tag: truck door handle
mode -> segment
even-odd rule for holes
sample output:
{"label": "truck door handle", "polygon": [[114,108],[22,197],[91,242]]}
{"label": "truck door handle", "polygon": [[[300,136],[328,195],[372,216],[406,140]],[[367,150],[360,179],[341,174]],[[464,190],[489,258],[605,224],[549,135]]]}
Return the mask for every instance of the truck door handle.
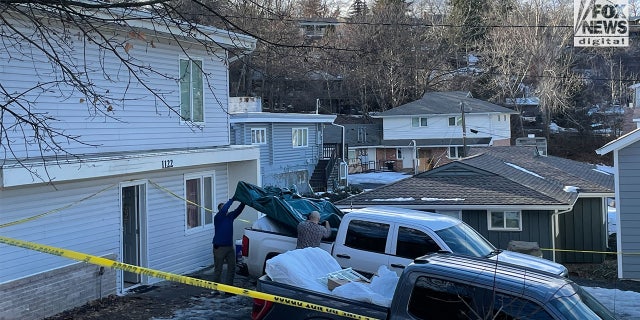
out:
{"label": "truck door handle", "polygon": [[340,254],[335,255],[339,258],[341,258],[350,259],[350,256],[349,255],[341,254]]}
{"label": "truck door handle", "polygon": [[398,264],[391,264],[391,267],[404,269],[405,267],[404,265]]}

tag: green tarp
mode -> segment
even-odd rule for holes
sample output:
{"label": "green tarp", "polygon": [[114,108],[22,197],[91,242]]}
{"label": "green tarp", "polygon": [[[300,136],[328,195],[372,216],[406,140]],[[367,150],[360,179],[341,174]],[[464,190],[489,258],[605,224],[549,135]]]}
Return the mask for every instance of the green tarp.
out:
{"label": "green tarp", "polygon": [[338,227],[342,219],[343,213],[329,201],[321,199],[305,198],[287,189],[283,189],[272,187],[262,188],[242,181],[238,183],[234,196],[236,200],[265,214],[270,218],[278,222],[290,232],[295,234],[298,223],[306,219],[308,213],[314,210],[320,212],[320,224],[328,220],[333,230]]}

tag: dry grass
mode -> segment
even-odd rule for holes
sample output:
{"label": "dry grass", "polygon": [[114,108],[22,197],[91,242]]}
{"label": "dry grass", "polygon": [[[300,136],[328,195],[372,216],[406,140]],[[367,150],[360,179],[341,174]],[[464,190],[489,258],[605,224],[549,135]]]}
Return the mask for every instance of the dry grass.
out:
{"label": "dry grass", "polygon": [[570,276],[582,278],[592,280],[613,280],[617,279],[617,261],[614,259],[606,259],[603,263],[595,264],[565,264],[569,271]]}

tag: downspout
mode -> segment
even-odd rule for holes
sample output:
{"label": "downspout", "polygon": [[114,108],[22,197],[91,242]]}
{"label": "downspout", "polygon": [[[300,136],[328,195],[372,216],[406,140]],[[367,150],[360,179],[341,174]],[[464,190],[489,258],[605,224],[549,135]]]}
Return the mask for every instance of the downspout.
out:
{"label": "downspout", "polygon": [[560,211],[556,209],[554,214],[553,212],[552,217],[552,261],[556,262],[556,242],[555,244],[556,233],[557,229],[559,229],[557,226],[556,220],[559,216],[560,215],[569,212],[573,210],[573,208],[571,208],[571,209]]}

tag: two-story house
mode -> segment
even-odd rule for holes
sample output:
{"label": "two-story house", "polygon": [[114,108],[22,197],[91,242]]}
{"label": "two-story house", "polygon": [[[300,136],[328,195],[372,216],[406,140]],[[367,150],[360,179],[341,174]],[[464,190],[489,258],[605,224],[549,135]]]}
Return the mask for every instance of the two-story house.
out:
{"label": "two-story house", "polygon": [[[260,176],[263,186],[270,186],[282,188],[289,188],[294,187],[298,192],[305,193],[312,191],[311,181],[314,171],[324,158],[339,161],[339,150],[332,148],[337,152],[325,154],[323,147],[323,126],[332,124],[336,115],[291,113],[278,113],[262,112],[260,99],[251,97],[237,97],[232,99],[234,107],[230,108],[230,129],[231,143],[235,145],[254,145],[260,149]],[[326,176],[324,182],[324,190],[327,186]]]}
{"label": "two-story house", "polygon": [[[0,233],[5,237],[47,245],[103,257],[130,264],[180,274],[192,272],[212,264],[213,215],[216,205],[232,197],[239,180],[259,184],[259,148],[253,145],[230,145],[228,105],[228,64],[231,51],[249,53],[255,46],[255,39],[216,28],[170,22],[150,13],[113,8],[94,11],[83,18],[89,23],[96,17],[95,29],[85,34],[65,18],[48,11],[31,10],[52,32],[44,35],[15,15],[3,14],[4,24],[11,24],[27,39],[18,43],[5,40],[0,55],[0,80],[4,95],[22,93],[19,100],[3,99],[1,146],[4,158],[0,165]],[[140,284],[151,284],[160,280],[148,276],[100,267],[0,243],[0,319],[39,319],[111,294],[120,294]],[[18,130],[25,105],[32,114],[47,116],[55,131],[76,139],[56,139],[65,154],[43,145],[44,137],[24,126]],[[82,71],[76,80],[87,80],[87,85],[109,97],[109,109],[92,114],[94,97],[87,96],[63,76],[60,66],[74,67]],[[236,222],[234,236],[239,240],[243,228],[255,221],[256,212],[247,208]],[[53,83],[47,90],[33,90]]]}
{"label": "two-story house", "polygon": [[397,170],[409,168],[415,171],[423,171],[465,156],[467,148],[474,146],[503,146],[510,145],[511,134],[510,117],[515,111],[489,102],[473,98],[469,92],[454,91],[456,92],[428,92],[420,99],[377,114],[373,118],[381,118],[383,122],[383,129],[382,148],[377,149],[375,157],[378,161],[384,161]]}

